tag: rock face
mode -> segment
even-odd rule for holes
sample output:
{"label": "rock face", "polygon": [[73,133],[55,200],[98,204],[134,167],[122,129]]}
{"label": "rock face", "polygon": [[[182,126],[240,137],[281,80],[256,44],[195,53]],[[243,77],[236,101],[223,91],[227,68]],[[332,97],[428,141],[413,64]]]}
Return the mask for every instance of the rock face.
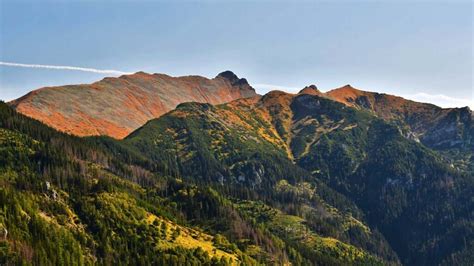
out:
{"label": "rock face", "polygon": [[141,126],[151,119],[156,118],[173,109],[179,104],[185,102],[195,102],[219,104],[231,101],[236,99],[256,96],[255,90],[251,87],[245,79],[240,79],[230,71],[225,71],[212,79],[196,76],[173,77],[163,74],[151,74],[140,72],[115,78],[107,78],[91,84],[47,87],[33,91],[9,103],[19,112],[38,120],[58,130],[80,136],[105,135],[120,139]]}

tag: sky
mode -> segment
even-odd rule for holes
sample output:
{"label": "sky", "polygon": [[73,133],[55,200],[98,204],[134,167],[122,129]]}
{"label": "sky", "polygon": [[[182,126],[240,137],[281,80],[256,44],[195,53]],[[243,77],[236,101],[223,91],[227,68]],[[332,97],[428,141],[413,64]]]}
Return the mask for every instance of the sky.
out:
{"label": "sky", "polygon": [[306,85],[315,84],[323,92],[348,84],[360,89],[393,94],[420,101],[434,103],[443,107],[474,106],[473,67],[473,1],[311,1],[104,1],[46,1],[0,0],[0,99],[8,101],[21,96],[34,89],[47,86],[95,82],[106,76],[117,76],[123,73],[142,71],[153,73],[165,73],[173,76],[200,75],[211,78],[228,69],[247,80],[261,94],[273,89],[297,92]]}

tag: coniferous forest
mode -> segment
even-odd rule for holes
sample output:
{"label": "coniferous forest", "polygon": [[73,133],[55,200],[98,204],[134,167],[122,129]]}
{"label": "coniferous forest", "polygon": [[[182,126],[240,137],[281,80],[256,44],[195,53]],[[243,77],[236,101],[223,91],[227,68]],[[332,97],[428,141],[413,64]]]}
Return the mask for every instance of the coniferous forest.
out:
{"label": "coniferous forest", "polygon": [[77,137],[59,132],[37,121],[20,114],[3,102],[0,106],[0,264],[7,265],[194,265],[469,265],[473,262],[473,164],[459,159],[473,147],[439,150],[407,138],[396,123],[384,120],[365,110],[350,108],[328,99],[313,95],[283,95],[269,94],[254,102],[241,100],[221,105],[185,103],[160,118],[152,120],[122,140],[105,137]]}

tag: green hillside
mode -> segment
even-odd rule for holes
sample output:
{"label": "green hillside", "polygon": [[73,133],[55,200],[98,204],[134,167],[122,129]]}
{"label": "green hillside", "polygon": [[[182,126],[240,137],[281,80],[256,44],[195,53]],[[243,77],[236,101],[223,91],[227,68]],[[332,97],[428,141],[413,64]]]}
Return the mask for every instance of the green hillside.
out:
{"label": "green hillside", "polygon": [[109,265],[119,262],[124,264],[195,265],[436,265],[469,264],[474,244],[473,176],[468,167],[454,167],[445,152],[440,153],[406,137],[396,123],[387,122],[364,110],[358,110],[316,95],[292,95],[281,92],[272,92],[264,96],[239,100],[223,105],[185,103],[158,119],[152,120],[121,141],[105,137],[78,138],[58,132],[38,122],[17,113],[5,104],[0,103],[0,204],[0,263],[9,265],[26,264],[82,265],[87,264]]}
{"label": "green hillside", "polygon": [[[259,200],[290,213],[303,207],[287,208],[301,199],[279,199],[275,191],[279,181],[284,180],[294,185],[305,182],[317,187],[324,184],[329,192],[322,193],[316,188],[316,195],[342,210],[365,222],[368,226],[381,232],[405,265],[432,265],[451,259],[454,254],[466,254],[466,250],[472,249],[473,229],[473,174],[467,169],[452,167],[442,154],[405,137],[397,125],[383,120],[364,110],[357,110],[331,100],[311,95],[293,95],[277,92],[272,92],[255,101],[243,100],[220,106],[197,104],[183,104],[174,111],[159,119],[151,121],[128,137],[124,142],[132,150],[142,153],[178,176],[189,178],[195,182],[212,182],[228,188],[230,194],[240,199]],[[387,248],[377,248],[379,256],[388,257]],[[354,202],[359,208],[354,207],[346,201]],[[302,218],[303,214],[299,210],[298,216]],[[347,242],[355,243],[353,239]]]}
{"label": "green hillside", "polygon": [[[0,154],[1,201],[1,263],[9,265],[22,264],[49,264],[62,265],[111,264],[119,261],[125,264],[140,264],[181,265],[185,263],[215,265],[290,264],[308,264],[315,259],[321,262],[328,261],[334,264],[371,262],[379,264],[384,260],[360,248],[343,242],[322,242],[317,245],[325,251],[308,255],[304,253],[314,242],[300,247],[287,238],[269,230],[252,220],[248,211],[239,209],[240,203],[235,196],[236,192],[231,193],[219,187],[215,189],[188,181],[182,181],[157,163],[150,162],[120,144],[107,139],[82,139],[59,133],[33,120],[18,114],[4,104],[1,104]],[[313,232],[316,239],[326,239]],[[259,215],[259,210],[255,210],[252,215]],[[112,150],[122,150],[116,154]]]}

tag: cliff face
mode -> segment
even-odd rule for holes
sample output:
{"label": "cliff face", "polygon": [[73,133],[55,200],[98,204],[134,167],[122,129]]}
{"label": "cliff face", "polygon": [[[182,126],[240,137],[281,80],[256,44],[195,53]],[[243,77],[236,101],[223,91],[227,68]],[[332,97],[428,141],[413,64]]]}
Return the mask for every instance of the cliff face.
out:
{"label": "cliff face", "polygon": [[42,122],[58,130],[80,136],[105,135],[120,139],[141,126],[151,119],[156,118],[173,109],[179,104],[185,102],[198,102],[216,104],[224,103],[240,98],[252,97],[256,95],[255,91],[245,79],[239,79],[233,72],[227,71],[212,79],[196,76],[173,77],[163,74],[151,74],[140,72],[115,78],[106,78],[100,81],[90,84],[47,87],[36,90],[10,103],[17,111]]}

